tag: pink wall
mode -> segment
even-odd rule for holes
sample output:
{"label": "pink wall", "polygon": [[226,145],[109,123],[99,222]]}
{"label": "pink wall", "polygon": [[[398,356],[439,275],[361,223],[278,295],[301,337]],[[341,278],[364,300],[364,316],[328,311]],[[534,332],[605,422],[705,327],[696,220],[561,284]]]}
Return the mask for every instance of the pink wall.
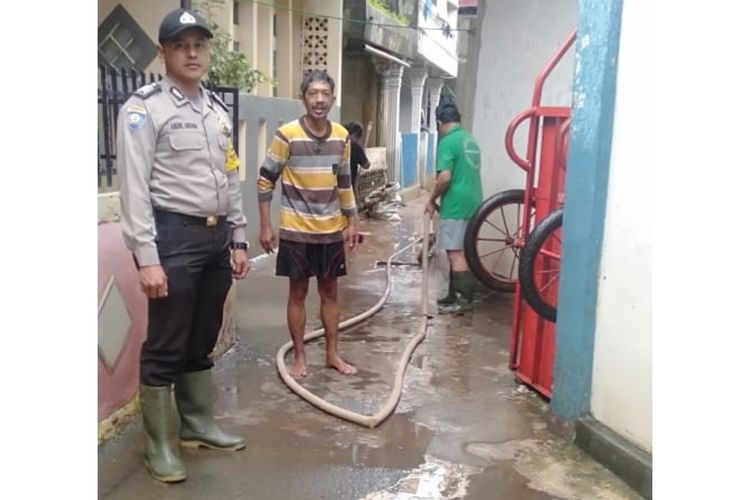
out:
{"label": "pink wall", "polygon": [[98,420],[103,419],[133,398],[137,392],[139,380],[139,361],[140,347],[145,338],[147,314],[147,299],[140,290],[135,265],[131,255],[124,245],[119,223],[103,223],[98,225],[98,304],[102,299],[110,276],[114,276],[115,283],[119,288],[132,321],[124,346],[110,374],[101,358],[98,356]]}

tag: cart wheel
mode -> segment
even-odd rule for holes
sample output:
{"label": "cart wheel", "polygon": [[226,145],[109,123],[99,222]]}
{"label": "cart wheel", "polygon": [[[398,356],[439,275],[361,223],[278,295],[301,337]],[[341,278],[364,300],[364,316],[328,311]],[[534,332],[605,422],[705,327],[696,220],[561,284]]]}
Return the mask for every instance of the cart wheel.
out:
{"label": "cart wheel", "polygon": [[531,308],[541,317],[552,322],[556,322],[557,304],[557,296],[560,271],[563,210],[558,209],[542,220],[529,235],[527,242],[520,251],[519,278],[522,295]]}
{"label": "cart wheel", "polygon": [[465,256],[469,267],[477,278],[485,285],[495,290],[506,292],[514,292],[517,280],[518,242],[523,215],[524,190],[507,190],[494,195],[483,202],[468,223],[464,243]]}

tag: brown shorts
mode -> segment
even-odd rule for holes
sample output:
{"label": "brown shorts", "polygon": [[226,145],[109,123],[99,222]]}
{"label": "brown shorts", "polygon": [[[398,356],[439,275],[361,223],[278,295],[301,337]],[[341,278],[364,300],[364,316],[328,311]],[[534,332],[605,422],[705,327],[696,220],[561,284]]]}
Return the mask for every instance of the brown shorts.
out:
{"label": "brown shorts", "polygon": [[318,279],[342,276],[346,275],[346,269],[345,250],[343,241],[332,243],[303,243],[280,239],[276,261],[276,275],[297,278],[316,276]]}

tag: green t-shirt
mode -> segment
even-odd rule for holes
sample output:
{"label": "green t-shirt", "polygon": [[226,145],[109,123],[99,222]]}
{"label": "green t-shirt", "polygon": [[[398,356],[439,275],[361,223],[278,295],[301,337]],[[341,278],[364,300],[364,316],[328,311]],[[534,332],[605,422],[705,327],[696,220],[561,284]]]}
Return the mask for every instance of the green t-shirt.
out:
{"label": "green t-shirt", "polygon": [[456,125],[445,135],[439,140],[437,150],[437,165],[436,169],[438,173],[447,170],[451,171],[451,180],[447,189],[442,193],[440,203],[440,219],[470,219],[481,203],[483,198],[480,173],[481,163],[481,153],[475,138],[460,125]]}

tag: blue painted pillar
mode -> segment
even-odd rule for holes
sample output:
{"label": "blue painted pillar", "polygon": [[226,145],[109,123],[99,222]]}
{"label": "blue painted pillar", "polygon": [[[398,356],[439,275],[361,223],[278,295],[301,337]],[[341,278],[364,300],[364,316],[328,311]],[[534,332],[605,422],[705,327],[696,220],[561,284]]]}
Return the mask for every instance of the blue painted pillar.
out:
{"label": "blue painted pillar", "polygon": [[417,167],[418,159],[418,145],[419,133],[402,133],[401,138],[402,142],[401,147],[401,176],[400,181],[402,188],[406,188],[416,184],[418,175]]}
{"label": "blue painted pillar", "polygon": [[574,79],[572,120],[570,131],[565,193],[561,279],[559,288],[553,396],[551,406],[556,415],[564,421],[577,419],[589,411],[590,405],[598,283],[603,235],[614,112],[618,50],[619,46],[622,1],[580,0],[578,4],[578,22],[576,46],[576,71]]}

